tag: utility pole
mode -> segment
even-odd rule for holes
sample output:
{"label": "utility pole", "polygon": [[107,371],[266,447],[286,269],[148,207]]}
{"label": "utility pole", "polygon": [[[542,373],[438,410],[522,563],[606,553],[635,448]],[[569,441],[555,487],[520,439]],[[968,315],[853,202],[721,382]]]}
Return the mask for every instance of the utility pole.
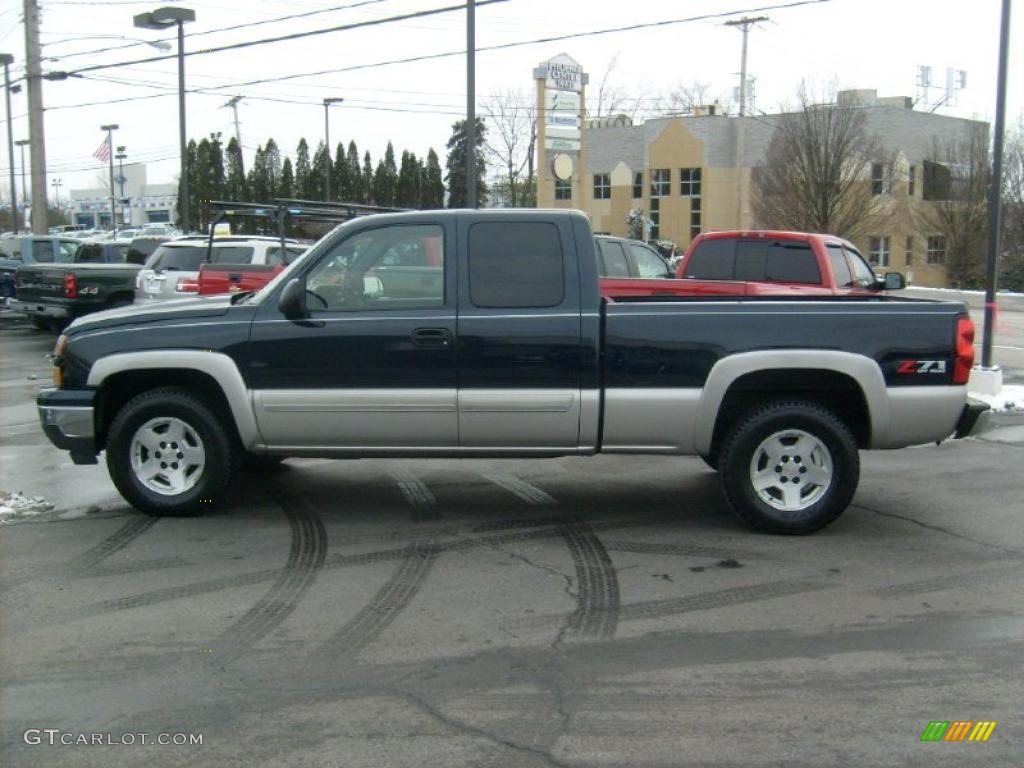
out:
{"label": "utility pole", "polygon": [[22,198],[23,207],[27,205],[29,197],[26,181],[26,173],[25,156],[24,151],[25,147],[31,143],[28,139],[16,140],[15,145],[19,147],[20,152],[22,193],[21,200]]}
{"label": "utility pole", "polygon": [[473,209],[477,207],[476,163],[475,150],[476,137],[475,114],[475,0],[468,0],[467,5],[467,109],[466,132],[467,149],[466,166],[466,201],[467,207]]}
{"label": "utility pole", "polygon": [[29,116],[31,175],[32,182],[31,219],[33,234],[48,234],[47,209],[45,139],[42,91],[41,52],[39,36],[40,12],[37,0],[23,0],[26,58],[26,75]]}
{"label": "utility pole", "polygon": [[15,180],[14,157],[14,145],[12,125],[11,102],[10,98],[11,88],[9,72],[9,67],[14,61],[13,54],[1,53],[0,58],[4,71],[4,84],[6,104],[8,154],[9,158],[10,172],[11,215],[13,233],[18,234],[19,230],[18,219],[18,198]]}
{"label": "utility pole", "polygon": [[747,63],[748,35],[750,28],[758,23],[770,20],[766,15],[756,17],[743,17],[742,19],[725,22],[725,26],[731,26],[740,28],[742,35],[741,64],[739,99],[739,116],[742,117],[746,115]]}
{"label": "utility pole", "polygon": [[101,125],[101,130],[107,131],[107,157],[109,165],[109,176],[110,206],[111,228],[115,233],[117,229],[115,210],[115,201],[114,178],[113,165],[114,155],[112,139],[112,132],[120,127],[118,124]]}
{"label": "utility pole", "polygon": [[123,160],[127,158],[126,150],[126,146],[122,145],[117,147],[116,159],[118,160],[118,176],[117,180],[119,185],[120,200],[122,216],[121,217],[122,224],[127,224],[125,213],[125,203],[124,190],[125,178],[123,172]]}
{"label": "utility pole", "polygon": [[[233,119],[235,130],[235,136],[239,151],[240,159],[242,156],[242,144],[238,114],[238,105],[243,98],[241,95],[236,95],[220,108],[231,108],[233,112]],[[244,174],[244,168],[242,170]]]}
{"label": "utility pole", "polygon": [[726,26],[739,27],[742,33],[741,65],[739,97],[739,112],[736,136],[734,163],[737,181],[736,210],[736,228],[745,229],[744,204],[748,195],[745,172],[743,165],[745,153],[745,144],[747,85],[747,46],[748,34],[751,27],[760,22],[769,20],[767,16],[758,16],[739,19],[726,22]]}
{"label": "utility pole", "polygon": [[331,198],[331,157],[329,133],[329,108],[331,104],[339,104],[343,102],[345,98],[337,97],[327,97],[323,99],[325,123],[325,146],[324,169],[324,188],[325,190],[324,201],[329,202]]}

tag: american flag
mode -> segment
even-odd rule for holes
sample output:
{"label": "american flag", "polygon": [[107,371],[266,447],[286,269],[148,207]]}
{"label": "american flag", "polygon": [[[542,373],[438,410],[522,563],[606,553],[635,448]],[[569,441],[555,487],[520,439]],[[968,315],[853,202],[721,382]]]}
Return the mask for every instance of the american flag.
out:
{"label": "american flag", "polygon": [[110,160],[110,147],[108,141],[104,141],[92,155],[101,161],[106,162]]}

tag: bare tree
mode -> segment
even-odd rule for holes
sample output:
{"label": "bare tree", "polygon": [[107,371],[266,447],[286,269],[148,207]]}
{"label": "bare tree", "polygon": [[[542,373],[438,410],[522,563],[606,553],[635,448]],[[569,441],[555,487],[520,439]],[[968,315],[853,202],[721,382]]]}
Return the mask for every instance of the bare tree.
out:
{"label": "bare tree", "polygon": [[987,129],[978,125],[961,139],[943,144],[936,142],[923,170],[923,199],[925,203],[920,210],[918,228],[924,232],[937,234],[945,238],[946,259],[945,266],[952,285],[959,288],[977,288],[983,284],[987,236],[988,213],[987,194],[992,180]]}
{"label": "bare tree", "polygon": [[1002,245],[1000,279],[999,286],[1007,290],[1024,292],[1024,116],[1022,116],[1014,129],[1006,135],[1004,147],[1002,233]]}
{"label": "bare tree", "polygon": [[663,112],[675,114],[690,115],[694,114],[698,107],[709,105],[715,105],[717,114],[725,115],[730,113],[729,104],[719,96],[711,93],[710,83],[693,80],[690,84],[678,83],[660,100],[660,108]]}
{"label": "bare tree", "polygon": [[625,115],[634,123],[641,121],[649,115],[655,99],[651,96],[650,88],[644,84],[637,84],[629,88],[622,85],[617,78],[618,61],[622,51],[618,51],[608,62],[589,99],[588,115],[597,118]]}
{"label": "bare tree", "polygon": [[892,218],[891,197],[873,194],[869,176],[872,164],[882,163],[891,185],[893,161],[885,156],[878,140],[867,131],[865,113],[858,106],[833,103],[817,104],[803,84],[798,92],[800,109],[778,115],[762,166],[753,170],[752,205],[759,227],[830,233],[853,239],[873,231],[884,231]]}
{"label": "bare tree", "polygon": [[492,94],[484,109],[488,126],[487,139],[483,150],[491,159],[494,166],[501,169],[495,188],[504,191],[512,207],[523,207],[535,205],[536,197],[534,186],[534,149],[536,141],[536,111],[529,96],[517,91],[508,89]]}

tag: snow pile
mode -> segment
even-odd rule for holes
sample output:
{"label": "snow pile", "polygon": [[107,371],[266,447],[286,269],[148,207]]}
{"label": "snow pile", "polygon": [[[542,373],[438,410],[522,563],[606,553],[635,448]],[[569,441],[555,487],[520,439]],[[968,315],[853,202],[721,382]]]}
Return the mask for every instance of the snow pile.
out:
{"label": "snow pile", "polygon": [[0,491],[0,523],[7,522],[51,510],[54,506],[40,497],[29,497],[19,492],[12,492]]}
{"label": "snow pile", "polygon": [[1024,385],[1016,384],[1007,384],[1002,387],[1001,392],[997,395],[989,395],[976,392],[969,392],[969,397],[988,403],[994,411],[1013,411],[1020,412],[1024,411]]}

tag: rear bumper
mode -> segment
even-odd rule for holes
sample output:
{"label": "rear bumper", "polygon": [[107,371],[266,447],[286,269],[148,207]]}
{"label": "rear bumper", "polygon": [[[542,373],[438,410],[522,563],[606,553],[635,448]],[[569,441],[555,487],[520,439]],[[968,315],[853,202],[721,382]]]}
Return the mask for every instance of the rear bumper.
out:
{"label": "rear bumper", "polygon": [[91,390],[70,390],[46,389],[41,392],[37,399],[37,407],[42,428],[49,440],[59,449],[69,451],[74,464],[95,464],[97,452],[95,439],[94,404],[95,392]]}
{"label": "rear bumper", "polygon": [[981,414],[989,410],[990,406],[983,402],[969,399],[962,412],[953,435],[953,439],[959,439],[969,436],[974,429]]}
{"label": "rear bumper", "polygon": [[67,308],[62,306],[56,306],[38,302],[25,301],[16,299],[11,299],[9,306],[11,310],[30,316],[51,319],[69,319],[71,316]]}

